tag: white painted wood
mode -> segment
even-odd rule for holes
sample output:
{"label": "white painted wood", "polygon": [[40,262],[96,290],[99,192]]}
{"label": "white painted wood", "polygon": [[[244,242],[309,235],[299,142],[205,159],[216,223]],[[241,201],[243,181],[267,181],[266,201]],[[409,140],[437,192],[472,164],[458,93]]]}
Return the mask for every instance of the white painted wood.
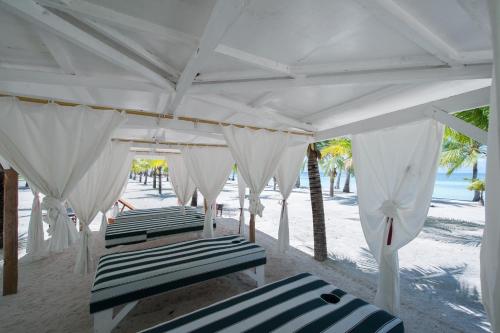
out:
{"label": "white painted wood", "polygon": [[9,164],[5,159],[0,156],[0,167],[1,165],[3,169],[10,169],[10,165]]}
{"label": "white painted wood", "polygon": [[341,136],[351,135],[399,125],[426,118],[434,109],[444,110],[448,113],[457,112],[483,106],[489,103],[490,88],[487,87],[440,100],[393,112],[339,126],[323,130],[316,133],[315,140],[320,141],[330,139]]}
{"label": "white painted wood", "polygon": [[307,123],[301,122],[296,119],[280,114],[277,110],[266,107],[255,108],[246,104],[224,97],[217,95],[194,95],[190,97],[223,107],[237,112],[265,118],[290,127],[300,129],[307,131],[316,131],[315,127]]}
{"label": "white painted wood", "polygon": [[217,0],[201,38],[199,42],[198,47],[192,55],[181,75],[177,83],[175,96],[170,106],[171,113],[174,114],[181,103],[187,91],[191,86],[194,79],[201,69],[204,63],[213,52],[223,37],[225,33],[234,22],[240,15],[244,9],[246,1],[242,0]]}
{"label": "white painted wood", "polygon": [[489,15],[488,10],[488,6],[481,0],[457,0],[458,3],[464,11],[468,13],[468,14],[473,20],[476,25],[484,32],[490,37],[492,32],[491,27],[488,18]]}
{"label": "white painted wood", "polygon": [[427,110],[426,113],[427,116],[436,120],[444,124],[465,135],[470,137],[484,145],[487,145],[487,132],[448,113],[444,111],[437,109],[435,106],[434,108]]}
{"label": "white painted wood", "polygon": [[218,45],[215,50],[215,52],[228,56],[270,71],[286,75],[291,77],[295,77],[288,65],[263,57],[230,47],[226,45]]}
{"label": "white painted wood", "polygon": [[195,124],[193,122],[171,119],[161,119],[150,117],[137,116],[133,115],[127,115],[127,121],[119,128],[124,129],[148,129],[163,128],[183,132],[192,133],[196,133],[201,136],[208,135],[209,138],[213,134],[223,135],[220,126],[216,125],[199,123]]}
{"label": "white painted wood", "polygon": [[374,15],[379,18],[380,22],[389,26],[433,55],[450,65],[459,65],[457,51],[446,41],[414,15],[393,0],[355,0],[367,9]]}
{"label": "white painted wood", "polygon": [[307,116],[302,119],[304,121],[315,121],[323,119],[327,116],[330,116],[338,113],[342,113],[377,101],[402,91],[403,90],[408,89],[408,85],[393,85],[381,88],[367,94],[355,98],[345,102],[339,105],[335,105],[318,111]]}
{"label": "white painted wood", "polygon": [[163,93],[159,94],[158,99],[156,110],[157,113],[162,114],[164,113],[168,105],[171,96],[172,95],[168,94],[169,95]]}
{"label": "white painted wood", "polygon": [[170,76],[171,78],[176,79],[180,76],[180,72],[178,70],[171,66],[161,59],[147,50],[134,40],[126,36],[117,30],[111,27],[94,21],[89,19],[83,20],[92,27],[109,38],[127,48],[151,63],[156,66]]}
{"label": "white painted wood", "polygon": [[[59,38],[51,33],[41,29],[37,32],[55,60],[61,68],[65,74],[76,75],[77,73],[70,54]],[[78,88],[73,88],[73,90],[80,100],[85,101],[89,103],[95,103],[95,99],[89,88],[77,87]]]}
{"label": "white painted wood", "polygon": [[264,79],[254,79],[237,81],[217,82],[195,82],[189,92],[191,94],[201,94],[235,92],[281,90],[296,87],[331,85],[358,84],[399,84],[444,81],[459,80],[466,80],[486,78],[491,78],[492,68],[491,64],[479,64],[453,68],[439,67],[407,69],[398,69],[334,73],[330,74],[312,76],[296,79],[286,78]]}
{"label": "white painted wood", "polygon": [[45,8],[30,0],[23,1],[9,0],[0,0],[5,4],[7,8],[36,24],[40,25],[61,37],[84,48],[105,59],[123,68],[134,72],[145,77],[162,88],[171,89],[172,85],[169,81],[154,71],[147,67],[141,62],[129,56],[122,53],[99,39],[99,38],[85,30],[84,26],[71,17],[62,17],[57,15]]}
{"label": "white painted wood", "polygon": [[110,333],[127,314],[134,308],[138,301],[132,301],[134,302],[127,303],[113,318],[113,308],[98,312],[93,314],[94,322],[94,333]]}
{"label": "white painted wood", "polygon": [[65,2],[50,0],[41,0],[40,2],[45,6],[58,9],[70,13],[76,13],[99,20],[99,21],[115,25],[131,31],[138,31],[154,35],[173,42],[181,42],[192,46],[196,46],[198,42],[197,38],[191,35],[160,25],[144,20],[122,13],[116,10],[82,0],[63,1]]}
{"label": "white painted wood", "polygon": [[0,68],[0,82],[20,82],[33,83],[64,86],[87,87],[101,88],[121,90],[141,91],[155,93],[161,93],[165,90],[155,85],[143,81],[127,79],[122,77],[106,75],[107,76],[95,76],[77,75],[79,76],[65,74],[53,73],[44,71],[24,70]]}

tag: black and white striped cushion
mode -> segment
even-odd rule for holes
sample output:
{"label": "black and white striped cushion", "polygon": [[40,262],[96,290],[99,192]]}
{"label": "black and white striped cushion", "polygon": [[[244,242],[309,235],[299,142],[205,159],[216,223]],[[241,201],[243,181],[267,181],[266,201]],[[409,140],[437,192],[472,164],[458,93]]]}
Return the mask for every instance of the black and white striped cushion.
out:
{"label": "black and white striped cushion", "polygon": [[105,246],[108,248],[113,246],[122,245],[146,241],[151,238],[183,232],[202,230],[204,223],[204,215],[193,208],[186,208],[185,214],[181,213],[179,207],[168,207],[162,208],[142,210],[138,213],[119,214],[113,223],[107,227],[105,237]]}
{"label": "black and white striped cushion", "polygon": [[[177,332],[259,332],[322,332],[379,333],[388,332],[395,333],[404,332],[404,327],[401,320],[378,308],[359,299],[308,273],[303,273],[253,290],[191,313],[173,320],[143,331],[150,333]],[[338,303],[331,303],[331,298]]]}
{"label": "black and white striped cushion", "polygon": [[100,311],[149,296],[202,281],[265,264],[266,260],[265,249],[236,235],[190,241],[152,248],[111,254],[102,256],[99,261],[91,294],[90,311],[92,313]]}

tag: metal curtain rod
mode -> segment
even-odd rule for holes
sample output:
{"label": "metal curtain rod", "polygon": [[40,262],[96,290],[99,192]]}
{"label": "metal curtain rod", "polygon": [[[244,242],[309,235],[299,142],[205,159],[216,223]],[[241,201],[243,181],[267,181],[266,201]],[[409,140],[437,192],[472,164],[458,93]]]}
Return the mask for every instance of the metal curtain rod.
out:
{"label": "metal curtain rod", "polygon": [[261,127],[223,122],[192,117],[182,116],[175,117],[169,114],[162,114],[134,109],[122,109],[103,106],[82,104],[57,100],[49,99],[37,98],[0,93],[0,97],[14,97],[21,101],[40,104],[54,103],[63,106],[75,107],[76,106],[86,106],[94,110],[124,112],[127,114],[139,116],[150,117],[160,119],[173,119],[195,123],[202,124],[229,126],[233,126],[241,128],[249,128],[255,130],[264,130],[272,132],[276,132],[281,131],[289,134],[307,136],[314,136],[314,132],[287,131]]}

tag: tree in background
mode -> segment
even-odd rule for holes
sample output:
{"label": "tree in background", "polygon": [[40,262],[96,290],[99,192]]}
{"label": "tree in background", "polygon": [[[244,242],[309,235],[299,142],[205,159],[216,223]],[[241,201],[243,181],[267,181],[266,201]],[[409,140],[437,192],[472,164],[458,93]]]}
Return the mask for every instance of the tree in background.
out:
{"label": "tree in background", "polygon": [[334,197],[334,185],[336,176],[340,177],[339,173],[344,168],[346,163],[351,157],[351,144],[350,139],[346,138],[335,138],[337,139],[328,140],[323,143],[323,147],[321,150],[321,155],[320,166],[323,171],[330,179],[330,192],[329,190],[330,197]]}
{"label": "tree in background", "polygon": [[234,181],[235,181],[235,175],[237,172],[237,164],[233,164],[232,169],[232,173],[231,180]]}
{"label": "tree in background", "polygon": [[468,186],[468,190],[479,192],[479,201],[482,206],[484,206],[484,192],[486,189],[485,181],[481,180],[475,180]]}
{"label": "tree in background", "polygon": [[[443,142],[442,152],[440,162],[441,165],[447,168],[447,175],[449,176],[458,169],[464,167],[472,167],[472,183],[478,179],[478,160],[486,155],[486,147],[480,143],[465,135],[458,132],[451,128],[446,127]],[[489,107],[482,107],[474,109],[460,112],[453,115],[484,130],[488,131]],[[481,199],[481,190],[474,190],[473,202],[479,202]]]}

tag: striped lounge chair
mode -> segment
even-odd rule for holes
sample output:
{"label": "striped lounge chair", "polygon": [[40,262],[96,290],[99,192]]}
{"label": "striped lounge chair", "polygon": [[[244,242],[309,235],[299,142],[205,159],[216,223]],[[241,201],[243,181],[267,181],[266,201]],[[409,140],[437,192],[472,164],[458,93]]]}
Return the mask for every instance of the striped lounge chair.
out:
{"label": "striped lounge chair", "polygon": [[182,214],[179,206],[149,209],[134,210],[123,212],[116,217],[113,224],[108,225],[105,235],[105,245],[107,249],[114,246],[144,242],[151,239],[162,236],[179,233],[199,230],[203,230],[204,219],[204,215],[193,207],[185,207],[185,214]]}
{"label": "striped lounge chair", "polygon": [[[209,279],[240,271],[246,271],[260,286],[264,284],[264,266],[266,262],[265,250],[260,246],[249,242],[240,236],[234,235],[208,239],[202,239],[178,243],[141,250],[123,252],[105,255],[100,258],[91,292],[90,311],[94,318],[94,332],[110,332],[127,314],[137,303],[140,299],[186,286]],[[113,307],[125,305],[119,313],[113,316]]]}
{"label": "striped lounge chair", "polygon": [[378,308],[337,288],[330,284],[308,273],[303,273],[253,290],[239,295],[146,330],[142,333],[189,332],[248,332],[260,333],[265,332],[299,332],[303,333],[318,332],[382,333],[386,332],[397,333],[404,332],[404,327],[401,320]]}

